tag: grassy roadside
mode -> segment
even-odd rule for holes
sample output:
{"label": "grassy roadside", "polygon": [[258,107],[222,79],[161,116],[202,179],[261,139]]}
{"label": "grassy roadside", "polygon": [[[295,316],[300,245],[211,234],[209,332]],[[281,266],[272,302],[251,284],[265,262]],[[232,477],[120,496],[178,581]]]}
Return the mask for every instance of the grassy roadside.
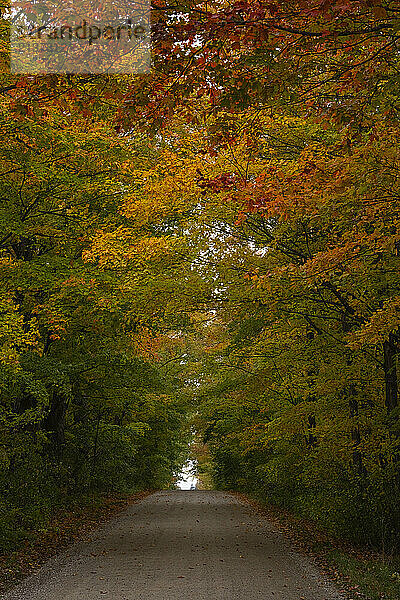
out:
{"label": "grassy roadside", "polygon": [[312,522],[302,518],[296,517],[293,513],[275,506],[265,505],[240,493],[232,492],[241,499],[249,503],[265,516],[285,535],[289,538],[294,546],[300,551],[306,553],[314,558],[325,575],[336,583],[344,595],[350,600],[400,600],[400,556],[383,556],[366,548],[356,547],[345,541],[335,538],[319,528]]}
{"label": "grassy roadside", "polygon": [[0,593],[4,591],[31,573],[51,557],[57,554],[73,542],[78,540],[107,520],[111,518],[123,508],[149,495],[153,491],[145,491],[132,494],[90,495],[72,500],[67,508],[61,509],[54,515],[45,528],[35,531],[31,531],[24,541],[12,552],[0,556]]}
{"label": "grassy roadside", "polygon": [[355,596],[372,600],[399,600],[400,596],[400,557],[393,557],[385,559],[378,555],[363,555],[359,553],[354,556],[343,550],[330,550],[326,556],[328,563],[344,579],[354,598]]}

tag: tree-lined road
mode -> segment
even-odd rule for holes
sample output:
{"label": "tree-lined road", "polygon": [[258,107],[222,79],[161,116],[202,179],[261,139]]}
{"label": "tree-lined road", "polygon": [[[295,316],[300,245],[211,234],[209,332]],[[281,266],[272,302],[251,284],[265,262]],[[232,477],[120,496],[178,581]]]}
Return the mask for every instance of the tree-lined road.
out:
{"label": "tree-lined road", "polygon": [[97,600],[102,597],[119,600],[339,600],[341,596],[333,586],[324,580],[310,560],[293,550],[287,540],[252,507],[223,492],[205,491],[160,491],[131,506],[81,542],[74,545],[61,555],[51,560],[39,571],[13,590],[2,596],[6,600]]}

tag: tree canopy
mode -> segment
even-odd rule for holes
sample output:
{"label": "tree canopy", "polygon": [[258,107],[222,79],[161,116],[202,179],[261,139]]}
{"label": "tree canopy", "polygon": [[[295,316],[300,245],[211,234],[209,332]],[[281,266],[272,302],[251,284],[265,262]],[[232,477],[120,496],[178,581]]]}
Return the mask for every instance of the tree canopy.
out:
{"label": "tree canopy", "polygon": [[1,75],[0,220],[0,319],[1,475],[0,488],[6,544],[11,547],[19,533],[72,493],[167,486],[186,455],[191,427],[203,437],[213,458],[215,486],[248,492],[289,507],[352,539],[393,549],[399,546],[397,525],[400,517],[398,360],[400,335],[399,54],[400,11],[397,2],[382,0],[261,2],[157,2],[153,3],[153,69],[146,75],[68,75],[18,76],[5,72]]}

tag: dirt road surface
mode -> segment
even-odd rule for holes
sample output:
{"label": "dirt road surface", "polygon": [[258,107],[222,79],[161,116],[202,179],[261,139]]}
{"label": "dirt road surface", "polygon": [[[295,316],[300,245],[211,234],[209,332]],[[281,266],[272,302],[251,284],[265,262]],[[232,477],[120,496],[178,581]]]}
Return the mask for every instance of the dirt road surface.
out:
{"label": "dirt road surface", "polygon": [[98,600],[102,598],[116,600],[337,600],[342,597],[335,588],[323,579],[311,560],[292,549],[289,542],[255,509],[227,493],[210,491],[160,491],[131,506],[85,539],[50,561],[36,573],[11,591],[0,596],[5,600]]}

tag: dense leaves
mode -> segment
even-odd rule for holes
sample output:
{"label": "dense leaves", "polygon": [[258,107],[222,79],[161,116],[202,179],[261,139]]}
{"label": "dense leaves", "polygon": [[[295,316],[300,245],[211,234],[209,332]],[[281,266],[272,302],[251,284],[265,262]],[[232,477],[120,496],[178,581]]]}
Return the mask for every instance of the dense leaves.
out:
{"label": "dense leaves", "polygon": [[10,541],[15,527],[38,522],[47,509],[71,492],[167,485],[187,444],[188,414],[210,448],[216,486],[245,490],[310,516],[342,535],[392,550],[399,547],[399,430],[398,371],[400,312],[399,245],[399,10],[397,2],[296,0],[289,2],[154,3],[153,12],[154,69],[143,76],[3,76],[1,110],[1,303],[2,499],[9,504],[2,521]]}
{"label": "dense leaves", "polygon": [[[144,138],[122,140],[99,114],[96,120],[73,114],[66,102],[63,109],[57,105],[43,113],[10,121],[10,101],[3,101],[1,165],[1,353],[1,477],[2,529],[6,548],[30,526],[39,526],[53,506],[71,496],[95,491],[130,490],[152,488],[170,484],[186,444],[180,433],[186,419],[173,372],[167,374],[160,364],[175,358],[167,333],[169,328],[167,311],[151,305],[149,296],[167,284],[156,258],[152,257],[152,248],[169,245],[165,237],[140,230],[140,224],[130,223],[129,240],[122,236],[128,225],[122,209],[128,195],[133,193],[130,171],[136,167],[135,154],[139,151],[143,161],[152,161]],[[125,258],[120,261],[117,252],[107,258],[107,236],[119,238]]]}

